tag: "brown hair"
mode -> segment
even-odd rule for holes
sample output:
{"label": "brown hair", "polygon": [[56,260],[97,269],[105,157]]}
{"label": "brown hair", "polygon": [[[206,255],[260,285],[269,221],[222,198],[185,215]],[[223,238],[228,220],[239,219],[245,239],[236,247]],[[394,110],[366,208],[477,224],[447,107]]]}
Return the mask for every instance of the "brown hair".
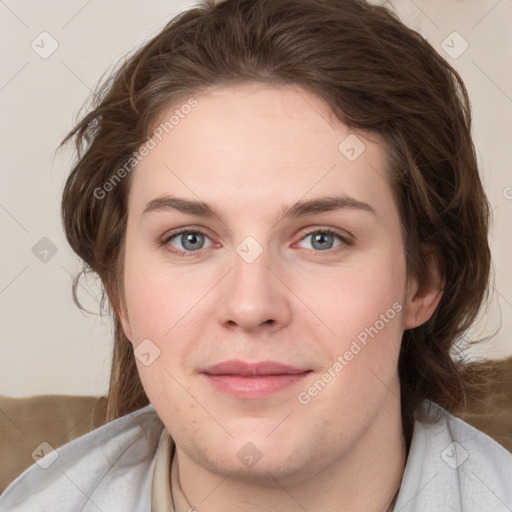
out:
{"label": "brown hair", "polygon": [[[98,198],[99,191],[146,140],[153,120],[166,108],[181,99],[216,85],[250,80],[300,86],[322,98],[340,120],[351,127],[379,134],[387,144],[395,197],[401,216],[408,273],[428,281],[429,258],[436,257],[445,278],[445,287],[438,307],[427,323],[403,333],[399,365],[404,421],[410,421],[413,412],[426,397],[455,413],[464,403],[467,390],[478,383],[469,367],[451,356],[452,348],[472,324],[487,296],[491,260],[487,238],[490,210],[480,179],[470,131],[471,118],[468,95],[459,74],[417,33],[405,26],[388,10],[359,0],[205,0],[197,7],[184,12],[167,24],[161,32],[124,61],[99,89],[91,110],[64,139],[63,145],[74,137],[78,158],[64,188],[61,214],[69,244],[85,263],[83,271],[98,274],[107,292],[115,322],[115,341],[108,404],[108,419],[113,419],[149,403],[138,375],[132,348],[123,331],[117,312],[123,307],[123,259],[130,174]],[[75,292],[81,273],[75,279],[73,291],[75,302],[79,303]]]}

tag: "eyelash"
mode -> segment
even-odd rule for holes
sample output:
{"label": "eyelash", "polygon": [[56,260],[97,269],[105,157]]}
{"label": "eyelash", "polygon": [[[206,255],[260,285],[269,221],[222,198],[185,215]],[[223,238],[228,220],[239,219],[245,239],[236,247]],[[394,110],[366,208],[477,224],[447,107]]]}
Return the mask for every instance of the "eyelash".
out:
{"label": "eyelash", "polygon": [[[208,237],[206,233],[200,229],[183,228],[167,233],[161,243],[162,246],[166,246],[166,250],[180,257],[185,257],[192,256],[196,253],[198,253],[202,250],[190,251],[183,251],[176,249],[169,245],[169,242],[180,235],[192,233],[197,234],[197,233]],[[311,249],[305,249],[319,256],[323,253],[331,254],[349,246],[353,245],[353,241],[347,237],[342,235],[337,231],[330,228],[324,228],[318,229],[319,228],[306,232],[299,241],[301,241],[313,234],[320,233],[332,235],[338,238],[342,243],[340,246],[322,251]]]}

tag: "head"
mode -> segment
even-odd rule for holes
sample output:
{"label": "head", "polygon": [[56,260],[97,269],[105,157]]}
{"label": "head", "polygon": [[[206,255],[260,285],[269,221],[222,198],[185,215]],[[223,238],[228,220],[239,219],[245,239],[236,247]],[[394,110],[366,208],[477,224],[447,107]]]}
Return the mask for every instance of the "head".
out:
{"label": "head", "polygon": [[[473,323],[487,292],[491,255],[487,240],[489,209],[478,172],[470,131],[469,100],[462,80],[421,36],[407,28],[385,9],[357,0],[207,1],[172,20],[160,33],[125,61],[99,90],[93,108],[64,140],[75,139],[79,156],[63,193],[62,212],[67,239],[88,270],[100,276],[116,324],[108,413],[112,419],[151,402],[175,438],[185,446],[194,440],[182,433],[184,424],[193,424],[199,450],[205,437],[200,418],[207,418],[194,395],[231,434],[219,432],[219,447],[224,435],[249,440],[251,431],[261,436],[278,422],[283,403],[296,410],[278,443],[300,442],[300,435],[319,436],[318,421],[334,435],[346,426],[346,446],[386,407],[398,399],[406,431],[415,409],[427,397],[453,412],[463,403],[466,390],[463,364],[452,359],[451,348]],[[268,398],[232,399],[203,383],[205,367],[230,359],[281,361],[310,371],[300,386]],[[295,203],[332,196],[350,198],[337,211],[318,202],[300,217]],[[148,367],[133,354],[144,340],[151,340],[150,353],[160,355]],[[156,199],[164,195],[200,202],[194,208],[182,201],[164,209]],[[179,237],[174,229],[184,226],[195,233]],[[316,391],[307,391],[320,379],[327,385]],[[207,204],[212,215],[197,215]],[[296,439],[288,432],[304,427]],[[333,419],[333,407],[342,412]]]}

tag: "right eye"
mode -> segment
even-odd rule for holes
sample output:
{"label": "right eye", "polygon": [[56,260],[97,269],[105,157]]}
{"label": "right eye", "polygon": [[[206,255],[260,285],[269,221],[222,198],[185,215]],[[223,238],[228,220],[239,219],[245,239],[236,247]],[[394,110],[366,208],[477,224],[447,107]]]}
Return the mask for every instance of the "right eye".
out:
{"label": "right eye", "polygon": [[170,251],[181,256],[185,256],[188,253],[199,251],[201,249],[211,247],[211,241],[209,246],[204,247],[205,240],[209,240],[206,234],[199,230],[195,229],[179,229],[168,234],[162,243],[168,247]]}

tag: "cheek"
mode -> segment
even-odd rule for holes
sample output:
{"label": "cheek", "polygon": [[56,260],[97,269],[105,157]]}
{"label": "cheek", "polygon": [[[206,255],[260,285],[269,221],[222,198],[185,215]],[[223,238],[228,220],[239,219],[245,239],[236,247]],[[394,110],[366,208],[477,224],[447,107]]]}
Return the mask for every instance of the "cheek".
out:
{"label": "cheek", "polygon": [[[199,291],[187,285],[176,271],[172,272],[167,268],[151,264],[148,255],[127,245],[124,282],[127,307],[137,367],[144,388],[151,402],[156,406],[165,401],[167,408],[172,415],[180,414],[180,406],[188,402],[187,395],[180,384],[182,380],[182,368],[187,352],[186,343],[183,343],[185,334],[190,334],[191,303],[196,302]],[[149,354],[149,361],[144,361],[144,352]]]}
{"label": "cheek", "polygon": [[303,292],[308,298],[308,304],[331,322],[331,326],[337,338],[357,335],[361,331],[377,322],[381,315],[391,309],[389,316],[395,317],[397,306],[393,309],[394,303],[402,304],[405,287],[405,261],[401,255],[392,251],[375,251],[375,253],[348,267],[333,271],[324,277],[308,280],[307,287]]}
{"label": "cheek", "polygon": [[389,383],[396,371],[402,333],[404,308],[403,297],[405,286],[405,258],[393,251],[381,251],[372,258],[367,258],[359,265],[355,265],[328,280],[322,280],[325,286],[323,294],[319,288],[309,295],[312,301],[311,308],[320,312],[330,330],[325,329],[324,349],[328,354],[325,367],[330,369],[337,360],[339,364],[330,372],[338,375],[338,370],[345,375],[345,379],[337,379],[342,390],[348,380],[364,388],[381,385],[378,381]]}
{"label": "cheek", "polygon": [[[379,272],[380,265],[372,269],[367,266],[359,272],[354,272],[345,276],[343,292],[327,294],[322,299],[324,318],[333,332],[316,338],[321,345],[323,367],[302,388],[297,398],[301,405],[309,405],[319,416],[333,409],[333,404],[346,415],[344,421],[356,423],[362,421],[366,411],[373,411],[383,402],[390,389],[397,393],[397,370],[403,323],[403,310],[401,285],[403,278],[400,273],[394,275],[388,266],[387,272]],[[325,422],[339,429],[338,420],[329,413]],[[339,281],[331,280],[332,284],[342,286],[341,277]]]}
{"label": "cheek", "polygon": [[185,272],[159,265],[151,264],[146,256],[140,252],[127,250],[124,281],[126,300],[133,339],[135,343],[145,338],[163,339],[173,327],[185,317],[193,304],[198,302],[202,292],[200,282],[193,278],[193,272]]}

